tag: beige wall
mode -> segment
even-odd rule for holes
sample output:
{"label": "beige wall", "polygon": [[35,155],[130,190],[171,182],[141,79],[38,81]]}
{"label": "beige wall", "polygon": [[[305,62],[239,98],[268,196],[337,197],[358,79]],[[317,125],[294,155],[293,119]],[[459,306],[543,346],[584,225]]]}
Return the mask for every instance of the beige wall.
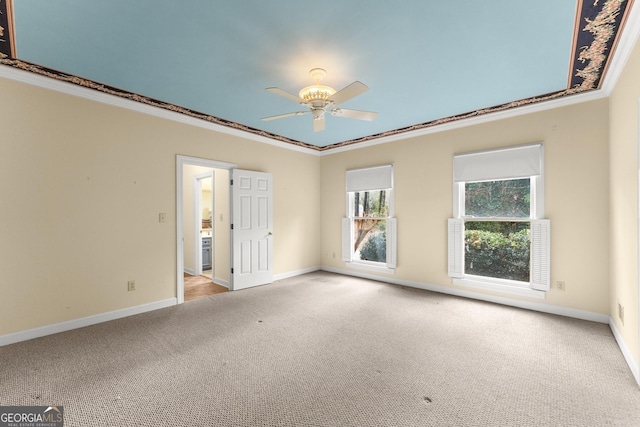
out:
{"label": "beige wall", "polygon": [[[154,117],[0,78],[0,276],[2,291],[0,302],[0,335],[176,297],[176,158],[178,154],[234,163],[241,168],[273,173],[274,182],[274,274],[283,274],[317,266],[320,262],[318,245],[308,244],[320,239],[319,214],[320,161],[318,157]],[[136,280],[137,291],[127,292],[127,280]],[[166,223],[158,223],[159,212],[168,213]]]}
{"label": "beige wall", "polygon": [[[282,275],[322,265],[341,269],[340,219],[345,215],[344,170],[394,162],[396,191],[395,209],[399,224],[398,267],[394,279],[453,287],[446,273],[446,219],[452,215],[452,157],[454,153],[543,141],[545,145],[546,216],[552,220],[552,281],[566,281],[566,292],[551,289],[543,303],[613,316],[625,342],[638,360],[637,142],[640,53],[637,46],[611,98],[320,157],[314,156],[153,117],[0,78],[0,278],[0,335],[175,297],[176,257],[175,206],[176,189],[175,168],[177,154],[235,163],[241,168],[269,172],[274,175],[274,272]],[[217,263],[228,264],[228,247],[215,247]],[[625,324],[615,319],[618,300],[625,306]],[[228,231],[228,219],[216,213],[215,224]],[[127,280],[137,280],[136,292],[126,292]],[[168,214],[166,223],[157,222],[160,211]]]}
{"label": "beige wall", "polygon": [[344,170],[393,162],[395,166],[395,210],[398,221],[398,268],[392,278],[429,284],[454,287],[447,274],[447,218],[452,217],[452,155],[456,153],[544,141],[545,153],[546,217],[552,220],[551,281],[566,281],[566,292],[551,289],[543,303],[604,314],[609,314],[608,166],[608,101],[602,100],[410,139],[322,157],[322,264],[335,268],[346,268],[340,257],[341,218],[345,215]]}
{"label": "beige wall", "polygon": [[[611,286],[610,305],[611,317],[638,365],[640,365],[638,334],[638,165],[638,114],[638,104],[640,97],[640,44],[637,43],[629,59],[610,99],[610,244],[611,248],[610,257],[611,267],[610,282]],[[624,324],[618,317],[618,304],[624,305]]]}

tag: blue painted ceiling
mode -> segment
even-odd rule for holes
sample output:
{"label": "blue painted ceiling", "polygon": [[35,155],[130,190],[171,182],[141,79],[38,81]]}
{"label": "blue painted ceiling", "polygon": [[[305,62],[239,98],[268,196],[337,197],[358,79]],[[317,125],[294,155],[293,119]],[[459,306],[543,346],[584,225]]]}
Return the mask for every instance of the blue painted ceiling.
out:
{"label": "blue painted ceiling", "polygon": [[[406,0],[401,2],[278,0],[209,1],[203,0],[121,0],[99,1],[75,0],[32,0],[14,2],[16,53],[18,59],[218,118],[310,147],[331,146],[519,100],[566,90],[574,73],[574,27],[584,25],[580,0],[460,0],[456,1]],[[325,131],[314,133],[311,114],[264,122],[263,117],[300,110],[301,106],[264,90],[273,85],[296,95],[302,87],[312,84],[309,69],[323,67],[328,73],[322,83],[340,89],[357,80],[366,84],[370,91],[345,102],[342,107],[379,112],[374,122],[327,116]]]}

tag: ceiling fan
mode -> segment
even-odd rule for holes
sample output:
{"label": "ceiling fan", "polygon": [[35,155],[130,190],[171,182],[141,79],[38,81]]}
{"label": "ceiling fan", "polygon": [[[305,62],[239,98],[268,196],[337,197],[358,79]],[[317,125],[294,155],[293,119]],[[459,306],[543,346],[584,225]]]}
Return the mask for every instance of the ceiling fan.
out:
{"label": "ceiling fan", "polygon": [[304,106],[308,107],[308,110],[293,112],[262,118],[262,120],[267,121],[311,113],[313,117],[314,132],[325,130],[325,113],[329,112],[333,116],[350,118],[371,121],[377,117],[378,112],[373,112],[340,108],[339,109],[338,105],[367,91],[368,87],[363,83],[356,81],[338,91],[328,86],[320,85],[321,80],[326,76],[326,71],[321,68],[315,68],[310,70],[310,76],[315,80],[315,85],[308,86],[302,89],[297,96],[276,87],[267,88],[266,90],[272,93],[283,97]]}

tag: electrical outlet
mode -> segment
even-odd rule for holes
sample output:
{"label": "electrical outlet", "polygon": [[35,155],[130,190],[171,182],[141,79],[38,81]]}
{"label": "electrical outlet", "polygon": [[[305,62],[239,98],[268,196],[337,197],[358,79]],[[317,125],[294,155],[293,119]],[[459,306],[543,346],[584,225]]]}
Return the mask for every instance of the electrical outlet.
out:
{"label": "electrical outlet", "polygon": [[161,223],[165,223],[166,221],[166,213],[159,213],[159,222]]}
{"label": "electrical outlet", "polygon": [[619,303],[618,304],[618,316],[624,326],[624,306]]}
{"label": "electrical outlet", "polygon": [[560,291],[565,291],[565,282],[563,281],[557,281],[556,284],[557,289]]}
{"label": "electrical outlet", "polygon": [[136,284],[134,280],[130,280],[132,281],[128,281],[128,291],[135,291],[136,289]]}

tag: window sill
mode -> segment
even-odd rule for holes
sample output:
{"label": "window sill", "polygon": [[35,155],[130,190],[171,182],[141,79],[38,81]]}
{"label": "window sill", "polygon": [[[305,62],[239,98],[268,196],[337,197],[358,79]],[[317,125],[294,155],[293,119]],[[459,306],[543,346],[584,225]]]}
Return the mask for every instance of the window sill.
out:
{"label": "window sill", "polygon": [[363,270],[381,273],[391,274],[395,274],[395,269],[389,268],[384,264],[380,263],[376,263],[357,261],[350,262],[346,262],[346,267],[350,268]]}
{"label": "window sill", "polygon": [[521,296],[540,299],[545,299],[546,293],[545,291],[536,290],[514,285],[501,284],[480,279],[466,277],[461,279],[453,279],[453,284],[472,288],[485,290],[494,291],[506,294]]}

